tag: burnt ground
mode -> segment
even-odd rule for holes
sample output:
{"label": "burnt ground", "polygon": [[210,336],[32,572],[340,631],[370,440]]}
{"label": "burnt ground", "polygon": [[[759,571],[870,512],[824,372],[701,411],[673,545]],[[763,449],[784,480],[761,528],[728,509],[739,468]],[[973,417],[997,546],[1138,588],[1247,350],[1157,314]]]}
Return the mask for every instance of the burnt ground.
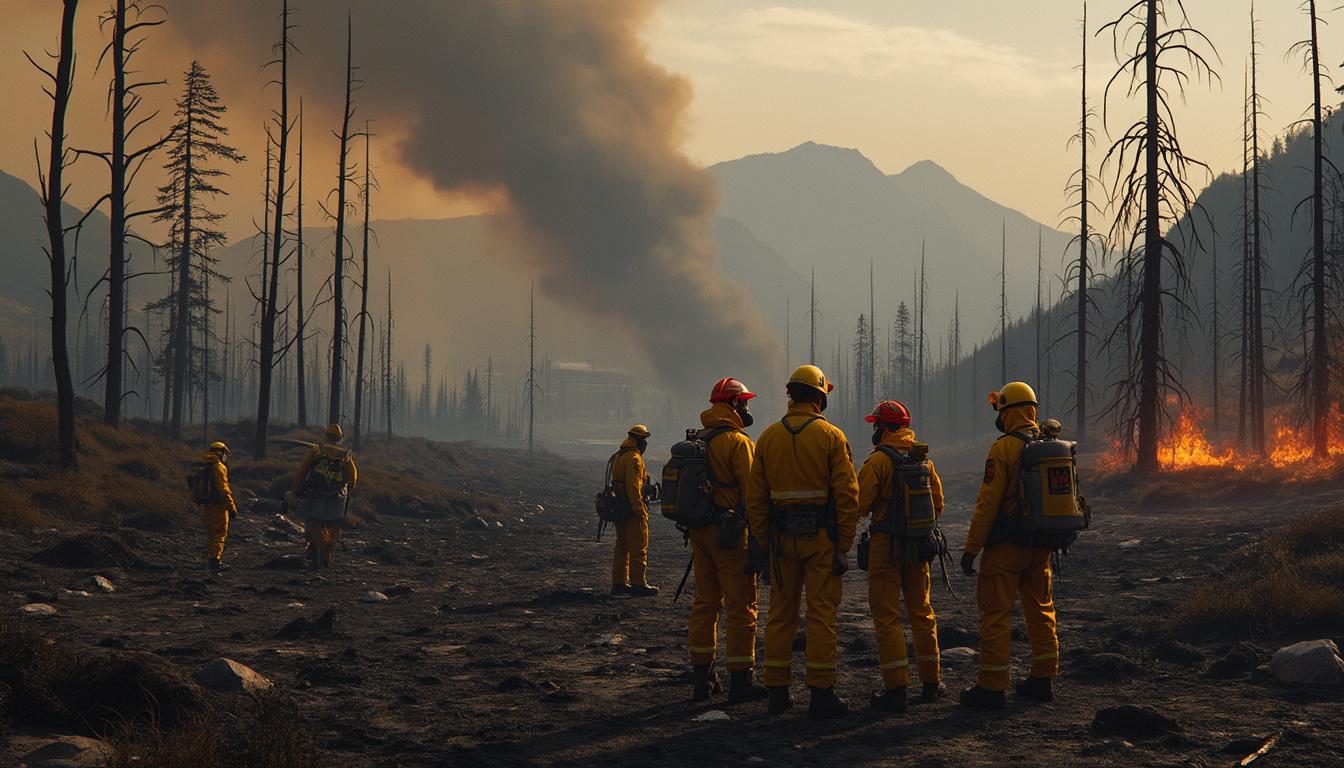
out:
{"label": "burnt ground", "polygon": [[[595,543],[589,493],[601,467],[585,464],[545,477],[544,492],[519,490],[484,531],[472,521],[383,518],[377,525],[348,531],[334,567],[319,574],[264,565],[290,566],[302,547],[258,512],[235,521],[227,555],[234,568],[218,581],[207,580],[199,558],[204,533],[192,526],[168,532],[122,531],[125,542],[150,568],[65,568],[34,564],[27,558],[71,535],[72,530],[0,531],[0,610],[12,615],[21,603],[51,601],[59,613],[39,621],[68,640],[155,652],[189,671],[220,655],[248,664],[295,697],[326,751],[321,763],[340,766],[793,764],[963,766],[996,765],[1233,765],[1273,736],[1278,739],[1255,766],[1344,765],[1344,696],[1282,688],[1232,664],[1229,680],[1209,675],[1209,668],[1233,648],[1230,639],[1169,638],[1166,630],[1187,590],[1267,525],[1339,498],[1243,503],[1233,508],[1188,508],[1141,514],[1097,498],[1095,525],[1074,548],[1056,582],[1064,665],[1054,705],[1015,704],[990,714],[962,711],[950,701],[913,705],[904,717],[880,717],[864,705],[879,681],[863,572],[847,574],[841,617],[839,689],[858,710],[840,721],[810,722],[798,658],[795,690],[800,706],[782,718],[768,717],[763,703],[727,707],[721,696],[707,705],[690,705],[683,633],[690,600],[670,601],[686,562],[679,535],[662,518],[654,519],[650,578],[664,589],[656,599],[607,596],[610,537]],[[944,650],[975,645],[973,580],[953,575],[958,597],[935,591]],[[1093,725],[1098,710],[1124,704],[1149,705],[1172,720],[1104,733]],[[973,682],[977,661],[966,650],[945,653],[945,677],[952,692]],[[955,549],[965,537],[966,501],[949,507],[944,526]],[[968,475],[949,483],[949,499],[970,499],[975,478]],[[117,591],[104,595],[90,585],[94,573],[111,578]],[[1238,649],[1263,661],[1278,642]],[[719,708],[729,713],[727,721],[696,721],[698,715]],[[298,618],[310,624],[308,633],[283,630]],[[365,602],[373,589],[389,597],[386,602]],[[1027,653],[1021,633],[1014,656]]]}

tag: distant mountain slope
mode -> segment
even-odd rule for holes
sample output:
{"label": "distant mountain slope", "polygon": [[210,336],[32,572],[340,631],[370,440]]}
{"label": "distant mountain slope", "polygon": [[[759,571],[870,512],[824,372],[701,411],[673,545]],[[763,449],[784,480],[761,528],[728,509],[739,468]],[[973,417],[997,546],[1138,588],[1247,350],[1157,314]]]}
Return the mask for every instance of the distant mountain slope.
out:
{"label": "distant mountain slope", "polygon": [[[1001,226],[1006,222],[1008,246],[1008,308],[1012,317],[1026,313],[1034,301],[1038,223],[977,193],[929,160],[914,165],[899,174],[885,175],[858,151],[808,142],[785,152],[755,155],[711,166],[721,183],[721,214],[741,221],[761,240],[779,252],[793,269],[805,275],[816,267],[825,339],[851,334],[858,313],[867,311],[869,261],[876,263],[879,324],[892,321],[895,302],[912,298],[922,241],[927,241],[930,327],[944,328],[950,322],[954,295],[960,293],[967,338],[986,338],[998,323]],[[1043,227],[1046,270],[1055,270],[1071,235]]]}

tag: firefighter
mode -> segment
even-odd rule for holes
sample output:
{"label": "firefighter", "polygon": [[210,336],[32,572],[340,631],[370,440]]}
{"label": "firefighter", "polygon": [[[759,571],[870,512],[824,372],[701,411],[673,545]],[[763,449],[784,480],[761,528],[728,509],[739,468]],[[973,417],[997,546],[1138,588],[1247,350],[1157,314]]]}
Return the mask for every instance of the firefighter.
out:
{"label": "firefighter", "polygon": [[294,478],[292,491],[300,500],[299,508],[305,524],[306,551],[309,567],[315,569],[329,566],[339,541],[341,526],[345,520],[350,492],[358,482],[358,470],[352,453],[342,446],[343,432],[339,424],[331,424],[325,429],[322,443],[313,447],[306,456]]}
{"label": "firefighter", "polygon": [[768,549],[772,586],[765,636],[764,681],[769,690],[769,713],[779,715],[794,705],[790,690],[792,656],[801,598],[806,594],[806,682],[811,692],[809,715],[815,718],[842,717],[849,705],[833,692],[837,659],[837,611],[858,517],[858,489],[849,444],[843,432],[822,417],[832,385],[819,368],[806,364],[796,369],[785,386],[790,402],[785,418],[765,430],[758,443],[747,488],[747,515],[753,535]]}
{"label": "firefighter", "polygon": [[[906,712],[910,671],[905,636],[900,617],[902,595],[909,618],[924,702],[933,702],[947,693],[941,681],[936,618],[931,602],[930,556],[937,554],[929,548],[936,545],[932,539],[891,540],[905,522],[892,517],[904,512],[892,508],[897,479],[892,458],[884,448],[906,457],[917,444],[909,410],[899,401],[890,400],[879,403],[865,421],[873,425],[872,441],[874,449],[859,472],[859,509],[872,517],[868,578],[868,593],[885,691],[873,695],[872,707],[893,712]],[[927,461],[928,487],[934,520],[941,515],[944,504],[942,485],[932,461]]]}
{"label": "firefighter", "polygon": [[1011,617],[1015,600],[1020,599],[1031,651],[1030,674],[1015,688],[1019,699],[1048,702],[1053,700],[1052,680],[1059,672],[1059,651],[1053,595],[1051,561],[1052,549],[1024,546],[1018,522],[1023,514],[1019,500],[1019,460],[1027,439],[1038,433],[1036,396],[1032,388],[1023,382],[1011,382],[989,397],[996,414],[996,425],[1003,434],[990,449],[961,561],[962,571],[975,576],[974,558],[983,552],[977,583],[977,602],[980,614],[979,631],[981,659],[977,684],[959,694],[963,706],[995,709],[1005,707],[1005,693],[1010,683]]}
{"label": "firefighter", "polygon": [[[714,523],[687,531],[694,569],[695,597],[688,626],[688,646],[694,684],[693,701],[705,701],[716,686],[713,664],[717,653],[717,627],[721,610],[725,612],[726,666],[730,673],[729,704],[766,698],[767,690],[753,681],[758,596],[755,570],[749,567],[744,492],[752,464],[754,445],[742,430],[754,422],[747,402],[756,396],[739,380],[725,377],[715,384],[710,395],[710,408],[701,413],[702,437],[709,436],[707,454],[713,484]],[[735,529],[738,533],[731,541],[721,540],[730,536]]]}
{"label": "firefighter", "polygon": [[229,568],[221,561],[231,520],[239,512],[230,486],[227,462],[231,452],[225,443],[216,441],[210,444],[201,462],[196,465],[203,491],[193,491],[207,532],[207,566],[212,575],[216,575]]}
{"label": "firefighter", "polygon": [[648,483],[648,475],[643,458],[651,433],[643,424],[635,424],[629,429],[612,466],[612,477],[626,497],[633,514],[624,521],[617,524],[612,566],[612,594],[626,594],[636,596],[656,596],[659,590],[647,582],[647,570],[649,539],[648,508],[645,489]]}

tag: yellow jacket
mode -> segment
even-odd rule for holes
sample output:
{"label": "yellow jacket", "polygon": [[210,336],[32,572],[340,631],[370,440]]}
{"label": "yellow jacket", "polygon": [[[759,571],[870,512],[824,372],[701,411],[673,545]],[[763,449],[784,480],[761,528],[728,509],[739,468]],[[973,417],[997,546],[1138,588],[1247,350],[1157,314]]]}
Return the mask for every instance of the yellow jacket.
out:
{"label": "yellow jacket", "polygon": [[211,465],[214,477],[214,482],[220,493],[220,501],[202,505],[205,509],[214,508],[221,508],[225,510],[232,516],[238,513],[237,507],[230,485],[227,466],[221,461],[218,455],[212,452],[207,452],[203,459],[204,463]]}
{"label": "yellow jacket", "polygon": [[[893,468],[891,459],[876,446],[858,473],[860,514],[870,514],[873,524],[885,521],[889,516],[893,491]],[[910,428],[886,431],[880,445],[896,449],[899,453],[906,454],[916,441],[915,433]],[[944,495],[941,481],[933,462],[928,460],[931,496],[936,515],[940,517],[944,506]]]}
{"label": "yellow jacket", "polygon": [[304,482],[309,471],[320,455],[325,455],[331,458],[342,459],[342,473],[347,488],[353,488],[358,482],[358,471],[352,452],[337,444],[324,443],[313,447],[305,458],[296,474],[291,488],[295,494],[302,494]]}
{"label": "yellow jacket", "polygon": [[709,470],[717,484],[713,494],[714,505],[723,508],[745,508],[745,491],[753,460],[754,446],[750,438],[742,431],[743,425],[740,417],[727,403],[717,403],[701,413],[700,420],[706,431],[725,427],[734,431],[722,432],[709,442],[708,453]]}
{"label": "yellow jacket", "polygon": [[[857,482],[849,444],[843,432],[823,418],[815,405],[808,403],[790,404],[783,423],[770,424],[758,441],[747,487],[747,515],[753,535],[761,542],[768,541],[768,519],[771,506],[787,506],[793,504],[819,505],[830,501],[835,505],[838,533],[837,548],[847,553],[853,545],[859,511]],[[807,419],[816,417],[816,421],[794,436],[785,424],[797,430]]]}
{"label": "yellow jacket", "polygon": [[1019,406],[1004,411],[1002,415],[1005,434],[991,446],[985,466],[985,470],[967,536],[965,552],[976,556],[984,547],[999,515],[1018,515],[1020,490],[1019,471],[1020,456],[1025,446],[1022,441],[1007,434],[1011,432],[1035,433],[1039,430],[1035,420],[1037,413],[1035,406]]}
{"label": "yellow jacket", "polygon": [[628,437],[621,444],[622,451],[615,459],[612,469],[612,478],[624,492],[632,510],[637,515],[647,514],[643,491],[647,476],[645,465],[634,438]]}

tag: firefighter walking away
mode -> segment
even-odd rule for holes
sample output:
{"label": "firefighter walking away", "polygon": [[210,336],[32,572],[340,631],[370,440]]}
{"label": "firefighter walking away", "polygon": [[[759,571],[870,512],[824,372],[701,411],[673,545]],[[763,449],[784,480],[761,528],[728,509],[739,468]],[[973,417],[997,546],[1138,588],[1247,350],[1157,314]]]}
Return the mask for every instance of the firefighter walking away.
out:
{"label": "firefighter walking away", "polygon": [[299,510],[304,523],[307,546],[306,554],[309,567],[315,569],[330,566],[346,516],[350,493],[358,482],[358,471],[353,454],[342,445],[343,432],[339,424],[331,424],[324,432],[322,443],[313,447],[306,456],[295,476],[292,491],[299,499]]}

